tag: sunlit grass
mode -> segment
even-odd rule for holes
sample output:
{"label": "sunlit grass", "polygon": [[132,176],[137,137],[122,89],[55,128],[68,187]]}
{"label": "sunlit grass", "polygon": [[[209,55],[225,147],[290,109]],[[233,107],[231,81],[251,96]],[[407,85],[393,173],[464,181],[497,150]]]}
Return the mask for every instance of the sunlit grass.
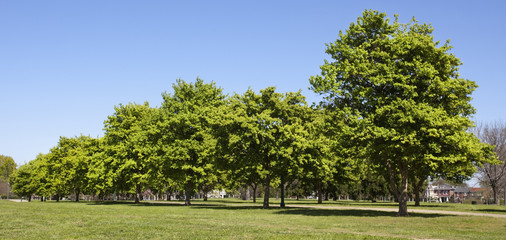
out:
{"label": "sunlit grass", "polygon": [[237,200],[212,200],[208,202],[195,201],[193,206],[189,207],[161,202],[136,205],[126,202],[121,203],[69,202],[44,202],[18,203],[0,200],[0,239],[137,239],[141,238],[154,239],[172,239],[176,238],[189,239],[346,239],[497,239],[503,239],[506,233],[506,218],[498,218],[463,216],[454,216],[442,214],[413,214],[406,218],[395,217],[395,213],[370,210],[336,209],[274,208],[267,210],[261,209],[261,205]]}

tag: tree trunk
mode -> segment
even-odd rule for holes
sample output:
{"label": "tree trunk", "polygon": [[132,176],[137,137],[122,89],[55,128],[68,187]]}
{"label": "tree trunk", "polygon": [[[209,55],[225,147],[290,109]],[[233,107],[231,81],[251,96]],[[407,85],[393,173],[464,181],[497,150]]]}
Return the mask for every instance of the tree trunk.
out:
{"label": "tree trunk", "polygon": [[407,169],[402,169],[401,172],[401,179],[402,177],[401,186],[401,192],[399,198],[399,209],[398,216],[400,216],[404,217],[409,215],[407,210],[408,190],[408,176]]}
{"label": "tree trunk", "polygon": [[498,197],[498,192],[497,188],[493,188],[494,202],[495,205],[500,205],[500,199]]}
{"label": "tree trunk", "polygon": [[270,178],[270,174],[267,174],[265,182],[264,198],[263,203],[263,208],[265,209],[269,208],[269,204],[270,188],[270,183],[271,179]]}
{"label": "tree trunk", "polygon": [[137,183],[136,188],[135,202],[136,204],[140,203],[141,187],[139,183],[138,185]]}
{"label": "tree trunk", "polygon": [[256,203],[257,187],[258,185],[256,184],[252,184],[253,194],[253,203]]}
{"label": "tree trunk", "polygon": [[395,180],[396,175],[394,171],[394,167],[391,165],[391,161],[387,159],[386,163],[389,174],[390,181],[390,185],[395,198],[397,198],[397,199],[399,203],[399,207],[398,216],[408,216],[407,206],[408,192],[408,170],[407,166],[401,164],[400,168],[401,172],[401,184],[400,188],[398,188],[396,182],[396,178]]}
{"label": "tree trunk", "polygon": [[208,192],[206,191],[204,191],[204,197],[203,201],[208,201]]}
{"label": "tree trunk", "polygon": [[191,198],[192,187],[191,184],[192,186],[192,181],[190,180],[188,180],[186,185],[185,198],[185,206],[190,206],[191,204],[190,200]]}
{"label": "tree trunk", "polygon": [[281,200],[280,207],[283,208],[285,207],[285,203],[284,201],[285,195],[284,188],[285,182],[283,174],[281,177]]}
{"label": "tree trunk", "polygon": [[323,199],[323,195],[322,186],[321,184],[318,184],[317,192],[318,204],[322,204]]}
{"label": "tree trunk", "polygon": [[60,199],[60,195],[58,193],[56,196],[56,200],[58,203]]}
{"label": "tree trunk", "polygon": [[75,194],[76,194],[75,198],[76,196],[76,200],[74,201],[79,202],[79,199],[80,191],[78,187]]}
{"label": "tree trunk", "polygon": [[425,181],[425,179],[419,179],[417,183],[416,182],[414,187],[415,197],[415,206],[420,206],[420,196],[423,184]]}

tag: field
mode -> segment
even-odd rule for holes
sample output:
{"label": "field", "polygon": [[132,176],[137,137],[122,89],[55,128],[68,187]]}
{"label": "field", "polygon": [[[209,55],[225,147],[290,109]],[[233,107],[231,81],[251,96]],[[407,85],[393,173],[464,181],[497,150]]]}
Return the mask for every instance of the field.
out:
{"label": "field", "polygon": [[[22,203],[7,201],[0,201],[0,239],[176,239],[354,239],[503,239],[506,234],[506,217],[461,216],[455,216],[443,213],[412,213],[406,218],[396,217],[396,213],[374,210],[357,210],[348,207],[385,208],[395,208],[395,203],[374,203],[346,201],[328,202],[322,205],[330,209],[320,209],[296,207],[261,209],[261,205],[233,199],[231,200],[211,200],[207,202],[195,201],[191,207],[181,206],[179,202],[148,202],[137,205],[129,202],[114,203],[110,202],[38,202]],[[506,214],[506,206],[497,206],[450,204],[424,204],[420,209],[445,210],[467,212]],[[287,201],[287,205],[315,206],[314,201]],[[409,210],[416,208],[410,205]]]}

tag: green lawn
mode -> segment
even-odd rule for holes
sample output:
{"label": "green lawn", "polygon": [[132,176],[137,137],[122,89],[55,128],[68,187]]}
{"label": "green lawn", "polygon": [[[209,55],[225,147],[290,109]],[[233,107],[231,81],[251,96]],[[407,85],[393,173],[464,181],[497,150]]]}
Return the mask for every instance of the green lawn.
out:
{"label": "green lawn", "polygon": [[[162,203],[147,203],[136,205],[129,203],[59,202],[43,202],[20,203],[0,200],[0,239],[151,239],[220,239],[224,238],[231,239],[503,239],[506,234],[506,218],[477,217],[473,216],[455,216],[440,214],[413,214],[406,218],[395,217],[395,213],[370,210],[289,208],[284,209],[274,208],[265,211],[259,206],[237,200],[215,200],[207,203],[199,202],[190,207]],[[333,204],[364,205],[368,203],[347,202],[328,202]],[[381,203],[382,207],[387,204]]]}
{"label": "green lawn", "polygon": [[[483,213],[506,214],[506,206],[500,205],[486,205],[480,204],[476,205],[466,204],[444,203],[433,203],[421,202],[421,206],[417,207],[414,206],[414,202],[408,202],[408,210],[413,209],[423,209],[432,210],[451,211],[466,212]],[[374,203],[370,201],[346,201],[323,201],[322,206],[343,206],[352,207],[350,206],[363,207],[398,208],[398,203],[392,202],[378,202]],[[316,200],[287,200],[285,204],[295,204],[314,205],[318,205]],[[279,204],[279,201],[272,201],[275,203]]]}

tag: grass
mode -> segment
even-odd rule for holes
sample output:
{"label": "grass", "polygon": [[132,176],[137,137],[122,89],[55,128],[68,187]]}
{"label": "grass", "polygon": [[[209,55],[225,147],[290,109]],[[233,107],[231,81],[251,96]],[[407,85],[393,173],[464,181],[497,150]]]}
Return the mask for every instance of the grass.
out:
{"label": "grass", "polygon": [[[498,218],[467,216],[455,216],[440,214],[413,214],[406,218],[395,217],[395,213],[370,210],[336,209],[276,208],[263,210],[259,204],[245,203],[239,200],[212,200],[207,204],[196,200],[194,205],[189,207],[161,202],[135,205],[128,202],[117,203],[73,202],[43,202],[20,203],[0,200],[0,239],[137,239],[141,238],[154,239],[326,239],[503,239],[506,233],[506,218]],[[336,205],[361,206],[359,202],[344,201],[327,203]],[[382,208],[387,204],[380,203]],[[294,204],[290,200],[286,204]]]}
{"label": "grass", "polygon": [[[466,212],[483,213],[506,214],[506,206],[502,205],[486,205],[480,204],[476,205],[466,204],[444,203],[433,203],[421,202],[419,207],[415,207],[413,202],[408,202],[408,210],[413,209],[423,209],[432,210],[451,211]],[[349,201],[344,200],[340,201],[323,201],[322,206],[336,206],[359,207],[367,207],[390,208],[398,208],[398,203],[392,202],[376,202],[374,203],[370,201]],[[317,205],[317,200],[287,200],[285,204],[304,205]],[[279,203],[279,201],[272,201],[275,203]]]}

